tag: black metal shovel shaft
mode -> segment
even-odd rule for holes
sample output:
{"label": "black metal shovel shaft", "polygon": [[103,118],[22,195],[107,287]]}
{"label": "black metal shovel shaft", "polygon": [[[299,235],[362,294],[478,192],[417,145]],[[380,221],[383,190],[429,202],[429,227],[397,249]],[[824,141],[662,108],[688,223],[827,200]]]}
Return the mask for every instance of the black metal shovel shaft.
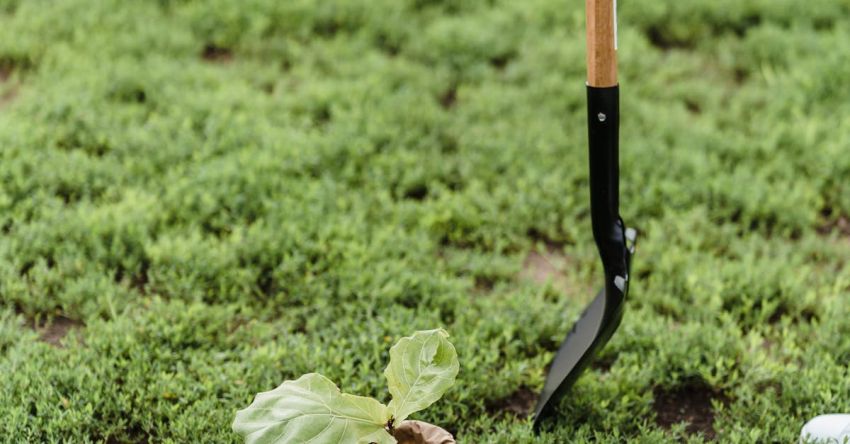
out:
{"label": "black metal shovel shaft", "polygon": [[535,410],[535,427],[539,427],[540,422],[552,414],[557,404],[592,359],[594,355],[608,340],[619,325],[622,316],[623,306],[628,290],[630,262],[635,231],[626,229],[619,215],[619,161],[618,156],[619,86],[599,88],[587,86],[589,150],[591,218],[594,238],[604,267],[605,285],[581,316],[562,344],[553,361],[542,393]]}

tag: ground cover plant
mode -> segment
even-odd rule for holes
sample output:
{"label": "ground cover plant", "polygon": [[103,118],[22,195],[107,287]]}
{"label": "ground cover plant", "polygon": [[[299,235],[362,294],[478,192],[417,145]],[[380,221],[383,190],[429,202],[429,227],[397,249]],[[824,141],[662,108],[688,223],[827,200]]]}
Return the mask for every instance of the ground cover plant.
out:
{"label": "ground cover plant", "polygon": [[616,335],[564,401],[556,427],[536,437],[527,418],[554,350],[592,295],[601,272],[591,238],[587,201],[583,2],[572,0],[260,0],[234,1],[0,0],[0,375],[0,440],[11,442],[241,442],[231,428],[235,412],[261,393],[308,372],[322,373],[344,392],[382,398],[388,346],[409,332],[441,327],[450,331],[461,363],[456,385],[420,418],[445,427],[462,442],[739,442],[792,441],[807,418],[825,412],[850,412],[850,71],[850,2],[843,0],[621,1],[619,41],[622,94],[622,213],[642,233],[626,315]]}

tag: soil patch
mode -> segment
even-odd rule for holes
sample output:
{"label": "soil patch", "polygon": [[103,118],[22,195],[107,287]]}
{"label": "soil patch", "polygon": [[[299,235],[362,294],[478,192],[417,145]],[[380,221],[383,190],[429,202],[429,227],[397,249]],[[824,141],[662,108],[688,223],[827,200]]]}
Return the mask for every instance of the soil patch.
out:
{"label": "soil patch", "polygon": [[503,54],[497,55],[491,58],[490,61],[491,66],[498,70],[504,70],[507,65],[516,57],[516,53],[509,52]]}
{"label": "soil patch", "polygon": [[594,359],[591,364],[591,368],[600,372],[605,373],[609,372],[611,368],[617,360],[616,355],[605,355],[599,356]]}
{"label": "soil patch", "polygon": [[5,92],[0,93],[0,108],[1,108],[13,101],[17,95],[19,89],[15,86]]}
{"label": "soil patch", "polygon": [[498,400],[488,405],[488,410],[492,413],[504,413],[520,417],[526,417],[530,415],[536,403],[538,397],[537,393],[526,387],[521,387],[505,398]]}
{"label": "soil patch", "polygon": [[[12,84],[4,86],[0,85],[0,109],[9,103],[17,96],[18,90],[18,85]],[[11,78],[12,72],[12,68],[0,64],[0,84],[7,82]]]}
{"label": "soil patch", "polygon": [[686,39],[677,38],[662,27],[658,25],[654,25],[646,29],[646,36],[651,44],[658,49],[666,51],[674,49],[679,49],[688,50],[693,49],[694,43]]}
{"label": "soil patch", "polygon": [[570,283],[564,271],[569,265],[571,261],[568,257],[555,248],[547,248],[545,252],[535,251],[530,252],[524,261],[519,277],[522,279],[529,280],[539,285],[543,285],[550,281],[558,291],[567,292],[570,290]]}
{"label": "soil patch", "polygon": [[447,110],[452,108],[456,105],[457,99],[457,89],[454,85],[441,94],[438,99],[440,104],[442,108]]}
{"label": "soil patch", "polygon": [[850,217],[846,216],[842,216],[834,221],[827,223],[818,228],[819,233],[823,235],[827,235],[833,232],[837,233],[843,237],[850,237]]}
{"label": "soil patch", "polygon": [[685,430],[689,434],[702,433],[709,440],[713,440],[716,434],[714,428],[714,413],[712,407],[712,399],[718,399],[725,402],[725,398],[703,382],[694,382],[669,390],[657,388],[654,392],[654,401],[653,406],[656,413],[656,423],[667,430],[673,425],[683,422],[688,423]]}
{"label": "soil patch", "polygon": [[82,328],[83,324],[79,322],[63,316],[58,316],[48,323],[36,328],[40,335],[41,340],[55,347],[61,347],[61,340],[73,329]]}
{"label": "soil patch", "polygon": [[216,63],[227,63],[233,60],[233,55],[232,50],[212,44],[207,44],[202,51],[201,57],[206,61]]}

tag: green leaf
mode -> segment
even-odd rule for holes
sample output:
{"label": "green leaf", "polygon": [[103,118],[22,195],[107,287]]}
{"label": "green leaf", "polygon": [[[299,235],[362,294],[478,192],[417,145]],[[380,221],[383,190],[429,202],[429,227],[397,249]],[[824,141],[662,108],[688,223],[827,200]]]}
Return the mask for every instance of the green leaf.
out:
{"label": "green leaf", "polygon": [[416,332],[413,336],[403,338],[390,349],[390,362],[384,373],[387,379],[392,399],[388,407],[396,423],[404,420],[411,414],[428,407],[440,398],[454,384],[459,368],[456,350],[448,340],[448,333],[441,329]]}
{"label": "green leaf", "polygon": [[272,391],[259,393],[252,404],[244,410],[238,411],[232,427],[235,432],[244,436],[246,444],[297,443],[328,444],[361,444],[365,443],[396,444],[395,439],[384,429],[391,416],[387,407],[374,399],[341,393],[334,383],[320,374],[309,373],[294,381],[287,381]]}

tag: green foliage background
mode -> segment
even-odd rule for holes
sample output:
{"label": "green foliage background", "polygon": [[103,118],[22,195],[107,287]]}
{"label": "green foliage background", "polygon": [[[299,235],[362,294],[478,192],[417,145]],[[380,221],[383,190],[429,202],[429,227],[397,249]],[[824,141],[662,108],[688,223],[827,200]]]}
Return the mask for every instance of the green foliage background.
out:
{"label": "green foliage background", "polygon": [[[237,442],[229,423],[254,394],[310,371],[323,372],[347,392],[388,398],[381,372],[392,342],[416,330],[443,327],[450,331],[462,362],[458,382],[445,399],[418,417],[444,426],[468,443],[575,442],[700,442],[704,437],[656,425],[655,394],[697,387],[715,394],[715,431],[722,442],[792,442],[805,419],[820,413],[850,410],[850,179],[850,2],[846,0],[622,0],[619,13],[622,98],[622,212],[641,233],[631,297],[624,321],[596,367],[583,377],[563,406],[563,418],[552,432],[535,439],[528,422],[500,409],[517,389],[539,390],[552,353],[600,281],[588,218],[584,93],[584,4],[579,0],[146,0],[0,0],[0,419],[0,437],[6,442]],[[569,258],[561,271],[569,289],[518,278],[528,252],[555,248]],[[36,329],[68,318],[79,323],[58,347],[42,342]]]}

